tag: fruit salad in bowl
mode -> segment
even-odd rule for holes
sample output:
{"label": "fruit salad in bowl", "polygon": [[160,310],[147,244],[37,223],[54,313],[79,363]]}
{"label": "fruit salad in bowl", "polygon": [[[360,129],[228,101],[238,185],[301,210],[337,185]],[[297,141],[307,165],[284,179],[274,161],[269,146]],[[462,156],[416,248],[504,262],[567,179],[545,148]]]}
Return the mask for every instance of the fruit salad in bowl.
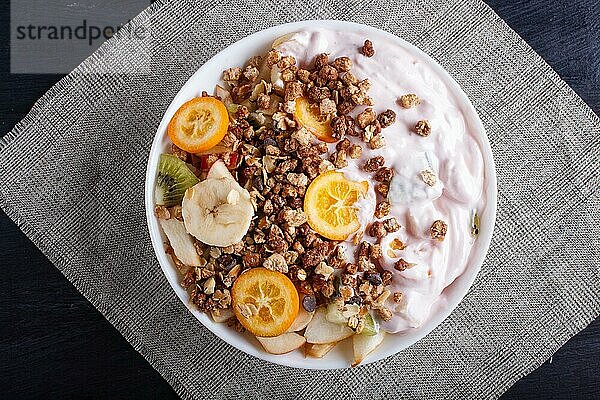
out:
{"label": "fruit salad in bowl", "polygon": [[[216,85],[194,96],[180,95],[166,116],[152,150],[156,160],[148,166],[147,200],[149,224],[160,230],[154,244],[172,284],[176,279],[181,296],[204,324],[236,346],[234,335],[246,338],[242,350],[288,365],[322,368],[359,365],[369,355],[385,349],[376,359],[402,349],[438,325],[459,302],[477,273],[489,244],[495,212],[495,174],[484,130],[466,96],[437,64],[405,42],[380,31],[352,23],[312,21],[276,28],[289,30],[238,64],[221,65],[221,71],[211,79]],[[334,364],[325,362],[337,348]]]}

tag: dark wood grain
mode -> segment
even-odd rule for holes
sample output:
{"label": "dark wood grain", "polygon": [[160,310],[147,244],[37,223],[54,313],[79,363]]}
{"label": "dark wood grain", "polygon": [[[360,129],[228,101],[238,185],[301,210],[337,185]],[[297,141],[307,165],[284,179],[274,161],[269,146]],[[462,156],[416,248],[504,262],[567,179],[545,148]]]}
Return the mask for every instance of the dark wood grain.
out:
{"label": "dark wood grain", "polygon": [[[77,291],[4,214],[0,212],[0,259],[4,274],[0,282],[0,398],[141,398],[178,398],[172,389],[159,375]],[[579,0],[486,0],[489,4],[554,68],[597,113],[600,109],[600,2]],[[573,338],[554,355],[552,360],[515,384],[503,397],[507,399],[600,399],[600,321],[597,320]],[[56,75],[13,75],[9,74],[8,11],[7,2],[2,2],[0,13],[2,20],[0,35],[0,132],[7,132],[22,118],[40,96],[61,77]]]}

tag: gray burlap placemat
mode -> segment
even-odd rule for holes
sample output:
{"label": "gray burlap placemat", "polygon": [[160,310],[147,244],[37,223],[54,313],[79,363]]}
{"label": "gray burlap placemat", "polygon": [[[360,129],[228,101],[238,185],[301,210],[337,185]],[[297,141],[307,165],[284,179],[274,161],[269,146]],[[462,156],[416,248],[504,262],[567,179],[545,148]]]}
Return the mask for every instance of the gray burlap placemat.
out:
{"label": "gray burlap placemat", "polygon": [[[134,21],[151,27],[153,38],[147,49],[131,48],[126,36],[113,39],[45,95],[22,122],[2,141],[0,155],[0,206],[65,275],[184,398],[316,398],[339,399],[495,397],[551,356],[564,342],[598,316],[600,309],[598,202],[600,120],[542,60],[481,1],[454,0],[311,2],[174,1],[157,3]],[[201,326],[174,295],[155,260],[145,222],[143,196],[145,167],[151,141],[164,111],[185,80],[206,60],[230,43],[258,30],[285,22],[313,18],[350,20],[373,25],[410,41],[437,59],[460,83],[474,103],[488,131],[497,166],[499,183],[499,210],[493,243],[478,279],[462,303],[441,326],[417,344],[395,356],[366,367],[336,371],[306,371],[268,364],[231,348]],[[136,66],[138,52],[151,52],[151,75],[106,75],[95,73],[110,65]]]}

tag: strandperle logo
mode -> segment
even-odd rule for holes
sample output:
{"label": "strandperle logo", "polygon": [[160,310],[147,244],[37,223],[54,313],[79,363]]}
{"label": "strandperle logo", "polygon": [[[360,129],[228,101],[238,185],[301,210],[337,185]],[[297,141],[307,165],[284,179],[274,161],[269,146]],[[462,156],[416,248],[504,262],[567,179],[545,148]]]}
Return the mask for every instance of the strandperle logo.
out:
{"label": "strandperle logo", "polygon": [[[111,38],[118,31],[123,30],[126,35],[133,39],[145,39],[148,33],[144,26],[134,26],[122,24],[115,27],[111,26],[107,26],[101,27],[89,24],[85,18],[80,25],[74,27],[69,25],[54,26],[38,25],[37,26],[30,24],[26,26],[21,25],[16,27],[16,40],[82,40],[86,41],[90,47],[98,40],[103,41]],[[131,23],[131,20],[126,21]]]}
{"label": "strandperle logo", "polygon": [[117,33],[127,41],[127,51],[131,51],[137,62],[128,64],[116,63],[106,65],[100,73],[149,74],[150,56],[143,53],[143,49],[149,48],[147,41],[152,40],[149,26],[128,24],[133,18],[151,4],[151,0],[26,0],[11,0],[11,34],[10,48],[11,73],[40,74],[65,74],[70,72],[102,44]]}

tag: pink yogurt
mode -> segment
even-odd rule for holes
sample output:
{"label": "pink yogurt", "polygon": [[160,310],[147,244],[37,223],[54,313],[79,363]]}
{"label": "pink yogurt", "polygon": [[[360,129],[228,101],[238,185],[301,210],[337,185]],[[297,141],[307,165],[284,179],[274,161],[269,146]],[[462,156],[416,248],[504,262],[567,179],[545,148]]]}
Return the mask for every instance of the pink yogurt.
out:
{"label": "pink yogurt", "polygon": [[[370,95],[374,101],[374,110],[379,113],[391,108],[396,114],[396,122],[382,131],[387,145],[383,149],[371,150],[363,143],[363,156],[356,160],[349,159],[349,165],[341,170],[349,179],[369,181],[369,194],[357,204],[362,229],[375,220],[373,214],[376,202],[372,174],[362,171],[362,165],[370,158],[381,155],[395,172],[388,199],[392,206],[391,216],[396,217],[402,228],[397,232],[386,236],[381,242],[384,255],[381,266],[394,273],[393,282],[389,288],[392,292],[402,292],[403,300],[396,304],[390,296],[385,305],[393,312],[393,318],[380,326],[389,333],[396,333],[419,327],[427,320],[434,307],[445,302],[443,290],[465,271],[474,240],[471,233],[473,212],[484,208],[484,166],[481,144],[477,137],[478,132],[469,129],[464,119],[462,103],[455,98],[427,60],[414,54],[395,42],[381,39],[374,41],[375,56],[368,58],[358,52],[366,38],[358,33],[324,30],[312,30],[294,33],[276,47],[283,55],[293,55],[302,67],[308,65],[318,53],[328,53],[331,60],[341,56],[349,57],[353,63],[352,72],[360,79],[368,78],[371,83]],[[443,241],[431,240],[429,232],[432,223],[439,218],[448,224],[448,231]],[[399,96],[414,92],[421,100],[421,105],[411,109],[404,109],[398,103]],[[413,132],[416,121],[428,119],[433,129],[429,137],[422,137]],[[430,170],[438,177],[435,186],[426,185],[419,174],[426,169]],[[396,237],[408,246],[403,251],[394,251],[395,257],[388,253],[389,245]],[[416,266],[399,273],[394,268],[394,263],[400,258]],[[349,257],[355,250],[350,237],[345,244]],[[357,107],[354,116],[366,108]],[[358,138],[348,137],[354,143],[360,143]],[[364,239],[374,242],[373,238],[364,235]]]}

